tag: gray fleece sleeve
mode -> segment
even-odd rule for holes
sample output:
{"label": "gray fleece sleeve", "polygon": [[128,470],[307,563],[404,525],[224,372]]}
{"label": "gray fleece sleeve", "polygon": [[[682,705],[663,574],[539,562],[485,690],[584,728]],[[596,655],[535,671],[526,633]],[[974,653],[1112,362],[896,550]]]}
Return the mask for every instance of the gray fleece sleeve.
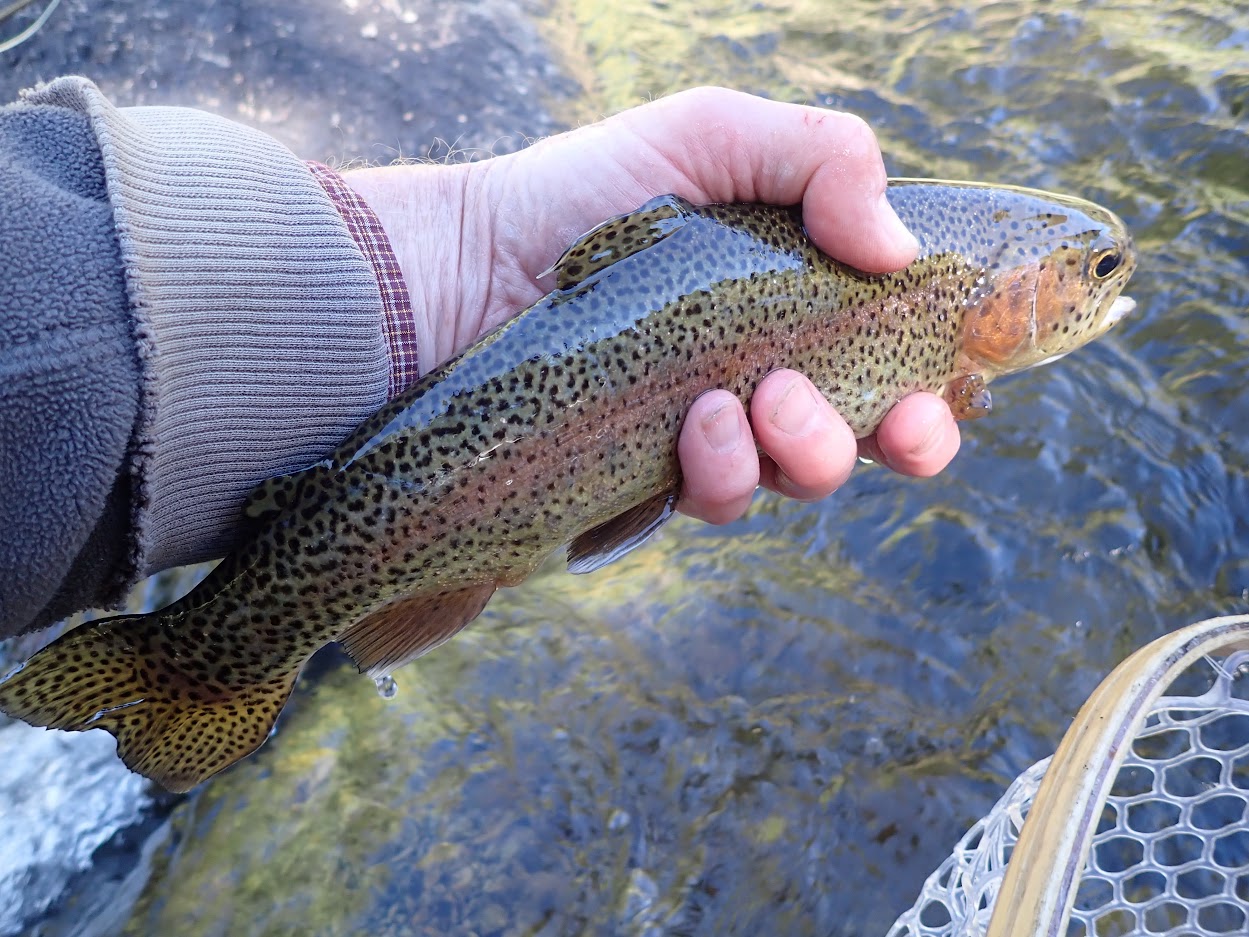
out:
{"label": "gray fleece sleeve", "polygon": [[385,399],[390,364],[382,334],[380,294],[374,274],[326,194],[294,155],[262,133],[200,111],[166,107],[117,109],[86,79],[66,77],[27,93],[22,103],[0,111],[0,290],[7,297],[0,346],[5,438],[0,441],[0,543],[0,637],[43,625],[72,608],[113,603],[133,580],[158,569],[218,556],[229,548],[241,503],[257,481],[317,462]]}
{"label": "gray fleece sleeve", "polygon": [[119,250],[105,188],[103,166],[86,116],[56,107],[0,109],[0,353],[0,638],[71,611],[75,592],[115,600],[121,588],[115,573],[126,564],[127,544],[121,533],[129,508],[129,476],[123,469],[138,410],[139,363],[132,336]]}

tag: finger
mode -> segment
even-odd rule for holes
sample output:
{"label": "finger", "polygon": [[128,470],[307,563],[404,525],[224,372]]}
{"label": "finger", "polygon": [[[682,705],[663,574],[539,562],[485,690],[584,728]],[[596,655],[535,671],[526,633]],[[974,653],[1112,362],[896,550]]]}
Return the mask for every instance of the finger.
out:
{"label": "finger", "polygon": [[848,425],[804,375],[791,370],[778,370],[767,376],[760,384],[751,401],[751,422],[757,442],[770,459],[762,464],[761,475],[763,485],[783,495],[801,500],[814,500],[827,496],[847,480],[854,466],[857,455],[856,439]]}
{"label": "finger", "polygon": [[807,231],[817,246],[829,255],[868,272],[889,272],[904,267],[916,258],[919,248],[918,242],[895,213],[887,198],[887,178],[875,134],[863,121],[851,115],[838,115],[845,118],[842,158],[826,159],[813,173],[803,198],[803,217]]}
{"label": "finger", "polygon": [[898,270],[914,259],[919,246],[885,199],[886,174],[876,137],[866,123],[855,115],[821,108],[776,102],[721,88],[699,88],[679,93],[617,116],[693,185],[675,193],[700,201],[760,201],[775,204],[803,204],[804,220],[816,245],[838,259],[871,273]]}
{"label": "finger", "polygon": [[877,461],[902,474],[926,478],[938,474],[951,462],[960,447],[960,431],[945,401],[933,394],[915,393],[901,400],[886,416],[873,436],[859,441],[860,453],[865,457]]}
{"label": "finger", "polygon": [[714,524],[723,524],[740,517],[748,507],[759,481],[759,464],[758,455],[742,405],[731,393],[719,389],[702,395],[692,405],[686,417],[678,442],[678,454],[684,479],[677,510]]}

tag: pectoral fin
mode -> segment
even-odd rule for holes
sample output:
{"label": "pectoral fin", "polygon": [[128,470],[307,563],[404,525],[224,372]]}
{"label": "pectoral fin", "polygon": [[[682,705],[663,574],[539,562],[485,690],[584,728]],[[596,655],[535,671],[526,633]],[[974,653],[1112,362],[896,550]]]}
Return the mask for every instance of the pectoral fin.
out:
{"label": "pectoral fin", "polygon": [[448,640],[480,614],[497,588],[493,582],[457,591],[399,599],[357,622],[338,640],[362,671],[373,677],[385,676]]}
{"label": "pectoral fin", "polygon": [[568,568],[571,573],[580,574],[592,572],[618,559],[643,543],[661,527],[673,514],[676,500],[676,493],[666,493],[657,496],[590,530],[573,540],[568,549]]}
{"label": "pectoral fin", "polygon": [[947,386],[945,398],[955,419],[962,421],[974,420],[990,414],[992,407],[992,400],[983,375],[974,373],[957,379]]}
{"label": "pectoral fin", "polygon": [[674,194],[652,198],[637,209],[599,224],[573,243],[554,265],[541,275],[557,274],[556,289],[564,290],[575,286],[593,274],[605,269],[620,260],[653,245],[679,228],[693,209],[692,204]]}

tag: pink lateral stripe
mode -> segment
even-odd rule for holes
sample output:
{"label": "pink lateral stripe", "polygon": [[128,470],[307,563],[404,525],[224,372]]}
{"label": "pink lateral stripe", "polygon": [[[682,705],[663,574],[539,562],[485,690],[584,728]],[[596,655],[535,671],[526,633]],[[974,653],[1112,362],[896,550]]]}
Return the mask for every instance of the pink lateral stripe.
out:
{"label": "pink lateral stripe", "polygon": [[372,266],[376,276],[383,305],[383,330],[389,351],[391,365],[387,395],[392,398],[403,392],[419,378],[418,343],[410,297],[403,275],[389,239],[376,215],[361,196],[354,191],[336,171],[316,161],[306,161],[307,165],[338,210],[352,236]]}

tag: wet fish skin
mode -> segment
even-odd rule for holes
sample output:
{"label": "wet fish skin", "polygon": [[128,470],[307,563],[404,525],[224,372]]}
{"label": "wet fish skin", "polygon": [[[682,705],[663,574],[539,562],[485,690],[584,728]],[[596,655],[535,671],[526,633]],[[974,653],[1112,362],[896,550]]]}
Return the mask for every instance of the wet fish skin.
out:
{"label": "wet fish skin", "polygon": [[326,643],[339,639],[364,671],[383,675],[452,636],[481,610],[497,587],[521,583],[556,547],[570,542],[570,569],[587,573],[638,544],[666,518],[681,483],[675,443],[688,404],[707,388],[726,387],[747,403],[759,381],[775,367],[793,367],[808,374],[859,436],[868,435],[897,401],[917,389],[943,393],[960,419],[989,411],[988,381],[1064,354],[1102,333],[1132,307],[1119,293],[1135,265],[1131,239],[1115,215],[1082,200],[1014,188],[909,180],[892,183],[889,200],[922,244],[918,260],[896,275],[868,276],[825,257],[803,235],[799,210],[742,204],[695,207],[675,197],[660,198],[587,234],[560,260],[553,292],[383,407],[321,464],[262,484],[248,504],[240,547],[185,598],[153,614],[106,619],[67,633],[0,684],[0,710],[37,725],[111,731],[125,764],[173,790],[186,790],[255,750],[267,737],[306,659]]}

